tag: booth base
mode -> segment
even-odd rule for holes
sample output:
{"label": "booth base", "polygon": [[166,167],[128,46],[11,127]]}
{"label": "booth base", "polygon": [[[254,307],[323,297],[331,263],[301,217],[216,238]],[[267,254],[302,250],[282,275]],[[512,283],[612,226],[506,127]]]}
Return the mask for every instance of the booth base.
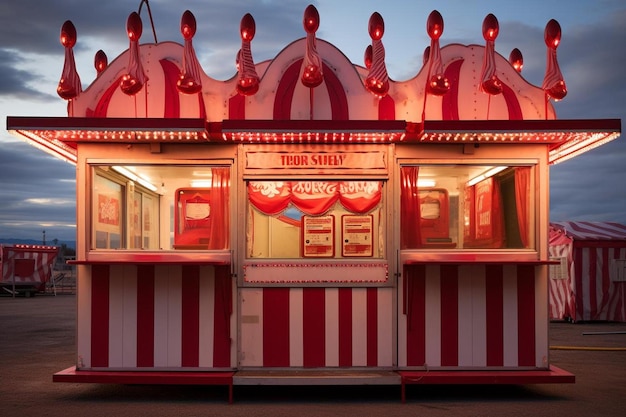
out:
{"label": "booth base", "polygon": [[133,385],[137,384],[154,385],[221,385],[228,386],[228,399],[229,403],[233,403],[233,378],[234,372],[195,372],[173,371],[85,371],[77,370],[76,367],[70,367],[53,375],[53,382],[87,383],[110,384],[129,384]]}
{"label": "booth base", "polygon": [[484,370],[476,371],[460,370],[438,371],[379,371],[371,370],[335,371],[313,370],[250,370],[219,372],[153,371],[83,371],[70,367],[53,375],[53,382],[112,384],[179,385],[222,385],[228,387],[228,402],[233,403],[233,385],[303,385],[401,385],[401,401],[406,403],[406,385],[415,384],[429,385],[442,384],[454,385],[465,384],[488,385],[496,384],[505,385],[522,385],[556,383],[575,383],[575,375],[555,366],[551,366],[545,370],[514,370],[498,371]]}
{"label": "booth base", "polygon": [[234,377],[234,385],[300,385],[304,386],[313,385],[397,385],[401,383],[400,375],[395,371],[357,370],[347,371],[299,370],[244,370],[236,373]]}
{"label": "booth base", "polygon": [[444,384],[454,385],[461,384],[491,385],[495,384],[504,385],[522,385],[556,383],[574,383],[576,379],[574,375],[562,369],[552,365],[548,370],[518,370],[496,371],[457,371],[453,370],[447,371],[398,371],[401,378],[401,397],[403,404],[406,400],[406,384],[421,384],[425,385]]}

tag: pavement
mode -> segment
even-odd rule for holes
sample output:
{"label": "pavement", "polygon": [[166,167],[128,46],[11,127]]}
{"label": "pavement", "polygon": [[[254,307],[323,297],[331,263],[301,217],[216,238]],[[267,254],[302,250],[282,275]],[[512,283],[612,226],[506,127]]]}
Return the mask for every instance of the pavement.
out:
{"label": "pavement", "polygon": [[68,294],[56,295],[40,295],[30,298],[0,297],[0,316],[2,320],[0,339],[0,416],[87,416],[91,417],[106,416],[274,416],[340,416],[470,416],[595,417],[626,416],[626,323],[596,323],[576,324],[556,322],[550,324],[550,363],[576,374],[576,383],[515,386],[474,385],[469,386],[437,385],[428,386],[412,385],[407,387],[407,403],[400,403],[400,386],[234,386],[234,404],[227,403],[227,388],[220,386],[192,386],[114,385],[53,383],[51,375],[74,364],[76,296]]}

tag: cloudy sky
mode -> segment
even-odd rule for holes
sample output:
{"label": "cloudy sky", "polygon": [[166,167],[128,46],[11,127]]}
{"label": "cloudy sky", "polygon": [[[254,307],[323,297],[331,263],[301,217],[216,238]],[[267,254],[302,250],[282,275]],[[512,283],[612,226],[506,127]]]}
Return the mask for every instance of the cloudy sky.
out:
{"label": "cloudy sky", "polygon": [[[361,65],[365,46],[370,42],[367,27],[370,14],[377,10],[385,20],[384,42],[389,75],[392,79],[403,80],[413,77],[420,70],[424,48],[430,43],[425,28],[428,15],[436,9],[443,15],[445,25],[441,43],[484,44],[481,31],[483,18],[491,12],[499,19],[500,32],[495,50],[507,58],[513,48],[519,48],[524,56],[524,77],[533,85],[542,85],[545,69],[546,49],[543,38],[545,24],[554,17],[562,27],[562,42],[558,49],[559,63],[568,87],[568,97],[555,105],[559,119],[583,119],[626,118],[626,51],[626,5],[623,0],[527,0],[523,1],[459,0],[320,0],[149,0],[158,40],[182,42],[179,27],[181,14],[188,9],[194,13],[198,26],[194,45],[204,71],[215,79],[228,79],[235,74],[235,55],[240,46],[239,23],[243,14],[251,12],[258,28],[251,48],[256,62],[272,58],[291,42],[305,35],[301,22],[304,9],[311,3],[318,7],[321,23],[317,36],[340,48],[351,61]],[[140,0],[51,0],[11,0],[0,3],[0,115],[6,122],[6,116],[66,116],[66,102],[56,95],[56,87],[64,64],[64,50],[59,41],[60,28],[65,20],[71,20],[78,30],[78,45],[73,49],[84,89],[94,80],[93,56],[98,49],[105,50],[110,62],[128,47],[125,26],[128,15],[139,8]],[[4,127],[0,131],[0,238],[41,239],[45,229],[47,240],[75,240],[75,170],[72,165],[50,157],[10,135]],[[626,221],[626,138],[622,137],[609,144],[551,168],[551,220]],[[145,4],[141,13],[144,24],[142,42],[154,42]]]}

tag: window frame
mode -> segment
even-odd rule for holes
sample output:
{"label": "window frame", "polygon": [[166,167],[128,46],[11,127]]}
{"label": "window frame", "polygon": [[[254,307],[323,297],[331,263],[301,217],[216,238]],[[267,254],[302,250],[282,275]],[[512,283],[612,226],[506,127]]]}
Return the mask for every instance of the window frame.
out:
{"label": "window frame", "polygon": [[[396,178],[398,178],[394,201],[397,207],[396,212],[400,213],[401,205],[401,169],[406,166],[429,167],[459,166],[492,167],[496,166],[519,167],[527,166],[531,168],[531,178],[529,186],[529,230],[532,244],[527,248],[464,248],[458,246],[454,248],[441,247],[399,248],[400,263],[447,262],[498,262],[502,263],[536,261],[540,259],[541,244],[539,228],[541,223],[540,202],[543,197],[540,193],[539,178],[542,163],[540,158],[499,158],[443,159],[404,157],[397,157],[396,162]],[[458,234],[463,235],[463,190],[459,190],[458,225]],[[401,243],[402,223],[399,215],[396,224],[396,241]]]}

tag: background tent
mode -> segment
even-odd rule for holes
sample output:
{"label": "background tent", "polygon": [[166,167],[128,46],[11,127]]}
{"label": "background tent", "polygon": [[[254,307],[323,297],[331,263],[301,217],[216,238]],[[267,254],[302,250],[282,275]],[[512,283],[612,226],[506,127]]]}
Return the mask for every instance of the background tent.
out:
{"label": "background tent", "polygon": [[626,321],[626,225],[609,222],[589,222],[567,221],[550,223],[549,244],[550,258],[562,261],[560,265],[551,266],[550,277],[550,319],[569,319],[573,321]]}

